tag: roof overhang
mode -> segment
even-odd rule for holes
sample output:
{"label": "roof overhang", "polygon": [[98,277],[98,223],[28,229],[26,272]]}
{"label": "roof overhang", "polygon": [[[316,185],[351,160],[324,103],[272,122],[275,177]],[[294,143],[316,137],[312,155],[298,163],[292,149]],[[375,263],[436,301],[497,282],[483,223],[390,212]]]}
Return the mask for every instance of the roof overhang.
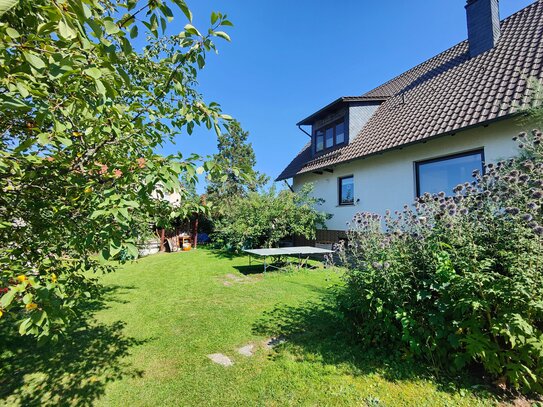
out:
{"label": "roof overhang", "polygon": [[341,107],[348,104],[358,102],[375,102],[379,103],[383,102],[388,99],[388,96],[345,96],[337,99],[313,114],[304,119],[297,123],[297,126],[308,125],[313,124],[315,120],[317,120],[326,115],[330,112],[336,110]]}

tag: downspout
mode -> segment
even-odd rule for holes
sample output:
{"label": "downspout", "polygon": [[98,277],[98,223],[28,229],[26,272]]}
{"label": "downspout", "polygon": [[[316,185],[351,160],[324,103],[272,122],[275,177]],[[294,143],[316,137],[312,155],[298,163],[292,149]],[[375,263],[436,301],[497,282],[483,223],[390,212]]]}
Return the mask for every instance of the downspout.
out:
{"label": "downspout", "polygon": [[[305,130],[300,126],[302,125],[297,125],[298,129],[304,133],[311,138],[312,138],[311,134],[310,134]],[[286,179],[282,181],[288,186],[289,190],[293,193],[295,193],[295,192],[292,187],[288,182]]]}
{"label": "downspout", "polygon": [[284,181],[284,182],[288,187],[292,193],[296,193],[295,192],[291,186],[286,179],[282,181]]}

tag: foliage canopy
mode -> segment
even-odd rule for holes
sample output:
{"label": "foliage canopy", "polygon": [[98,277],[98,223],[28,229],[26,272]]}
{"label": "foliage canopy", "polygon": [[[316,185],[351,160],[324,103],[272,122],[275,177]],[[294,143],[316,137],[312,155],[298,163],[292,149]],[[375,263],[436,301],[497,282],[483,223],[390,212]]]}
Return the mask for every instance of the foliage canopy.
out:
{"label": "foliage canopy", "polygon": [[245,248],[273,247],[283,238],[296,235],[311,239],[315,237],[316,229],[324,226],[325,220],[330,216],[317,210],[317,206],[321,201],[311,196],[311,185],[307,185],[297,193],[286,190],[276,191],[274,187],[267,191],[249,193],[247,197],[239,197],[231,201],[229,208],[217,222],[213,238],[218,244],[229,250],[239,250]]}
{"label": "foliage canopy", "polygon": [[256,159],[251,143],[248,143],[249,132],[243,130],[240,123],[234,120],[229,122],[226,128],[227,131],[218,136],[218,152],[213,156],[216,163],[225,169],[225,173],[220,179],[210,180],[207,187],[207,198],[216,204],[218,210],[221,212],[228,209],[226,207],[232,198],[244,196],[249,192],[253,192],[264,185],[267,181],[267,177],[255,171]]}
{"label": "foliage canopy", "polygon": [[[206,104],[196,88],[197,72],[205,66],[206,52],[215,51],[214,38],[230,39],[219,27],[232,25],[224,14],[212,13],[209,31],[202,33],[191,24],[192,14],[183,0],[138,2],[134,0],[22,0],[10,9],[0,8],[0,206],[0,328],[43,337],[57,334],[73,315],[72,311],[80,299],[90,295],[88,272],[111,270],[103,261],[123,254],[127,257],[137,257],[136,240],[142,224],[165,211],[173,218],[204,209],[191,201],[177,208],[166,208],[150,196],[156,188],[184,193],[179,181],[181,175],[190,182],[195,182],[197,172],[207,170],[211,176],[218,176],[222,170],[213,162],[194,155],[183,157],[179,154],[165,157],[155,154],[154,149],[184,131],[190,134],[198,124],[220,133],[221,122],[231,118],[221,113],[218,103]],[[170,7],[178,7],[189,21],[178,35],[166,36],[165,31],[174,14]],[[131,40],[143,36],[147,38],[143,50],[134,50]]]}

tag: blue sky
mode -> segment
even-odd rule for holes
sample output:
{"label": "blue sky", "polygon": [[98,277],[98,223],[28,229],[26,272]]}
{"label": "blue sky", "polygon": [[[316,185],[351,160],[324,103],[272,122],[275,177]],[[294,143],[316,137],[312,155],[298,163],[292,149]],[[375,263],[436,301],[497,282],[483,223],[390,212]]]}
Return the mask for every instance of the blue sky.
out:
{"label": "blue sky", "polygon": [[[235,26],[227,30],[233,42],[217,40],[220,55],[210,55],[207,64],[199,78],[200,90],[208,101],[215,101],[221,104],[224,112],[234,116],[250,134],[249,140],[253,145],[257,159],[256,169],[275,178],[306,143],[309,137],[298,130],[296,123],[340,96],[360,95],[461,41],[467,37],[464,0],[383,0],[379,1],[341,0],[331,1],[289,0],[232,0],[228,1],[204,0],[186,0],[194,15],[194,25],[200,29],[207,29],[211,12],[220,11],[227,14]],[[179,137],[176,144],[164,146],[163,153],[178,152],[206,155],[216,152],[215,134],[198,128],[191,136],[185,135]],[[530,4],[532,0],[500,0],[502,19]],[[176,9],[173,24],[181,28],[187,21]],[[203,192],[203,184],[198,189]]]}

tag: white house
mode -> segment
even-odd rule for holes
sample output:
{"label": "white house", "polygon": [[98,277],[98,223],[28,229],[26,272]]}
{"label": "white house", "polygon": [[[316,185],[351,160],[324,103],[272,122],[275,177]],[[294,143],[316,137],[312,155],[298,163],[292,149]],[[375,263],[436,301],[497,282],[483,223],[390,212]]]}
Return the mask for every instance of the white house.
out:
{"label": "white house", "polygon": [[457,184],[472,180],[472,172],[487,163],[512,156],[516,151],[516,145],[512,138],[520,132],[518,117],[519,107],[531,100],[527,77],[543,78],[543,0],[539,0],[501,22],[499,16],[499,0],[468,0],[466,6],[468,30],[468,39],[384,84],[360,96],[341,97],[297,124],[311,139],[279,176],[276,181],[291,179],[294,191],[309,182],[314,185],[314,195],[325,200],[322,210],[333,215],[327,225],[328,231],[318,231],[318,240],[335,240],[343,235],[354,214],[363,211],[382,213],[387,209],[396,210],[413,201],[416,196],[425,192],[451,192]]}

